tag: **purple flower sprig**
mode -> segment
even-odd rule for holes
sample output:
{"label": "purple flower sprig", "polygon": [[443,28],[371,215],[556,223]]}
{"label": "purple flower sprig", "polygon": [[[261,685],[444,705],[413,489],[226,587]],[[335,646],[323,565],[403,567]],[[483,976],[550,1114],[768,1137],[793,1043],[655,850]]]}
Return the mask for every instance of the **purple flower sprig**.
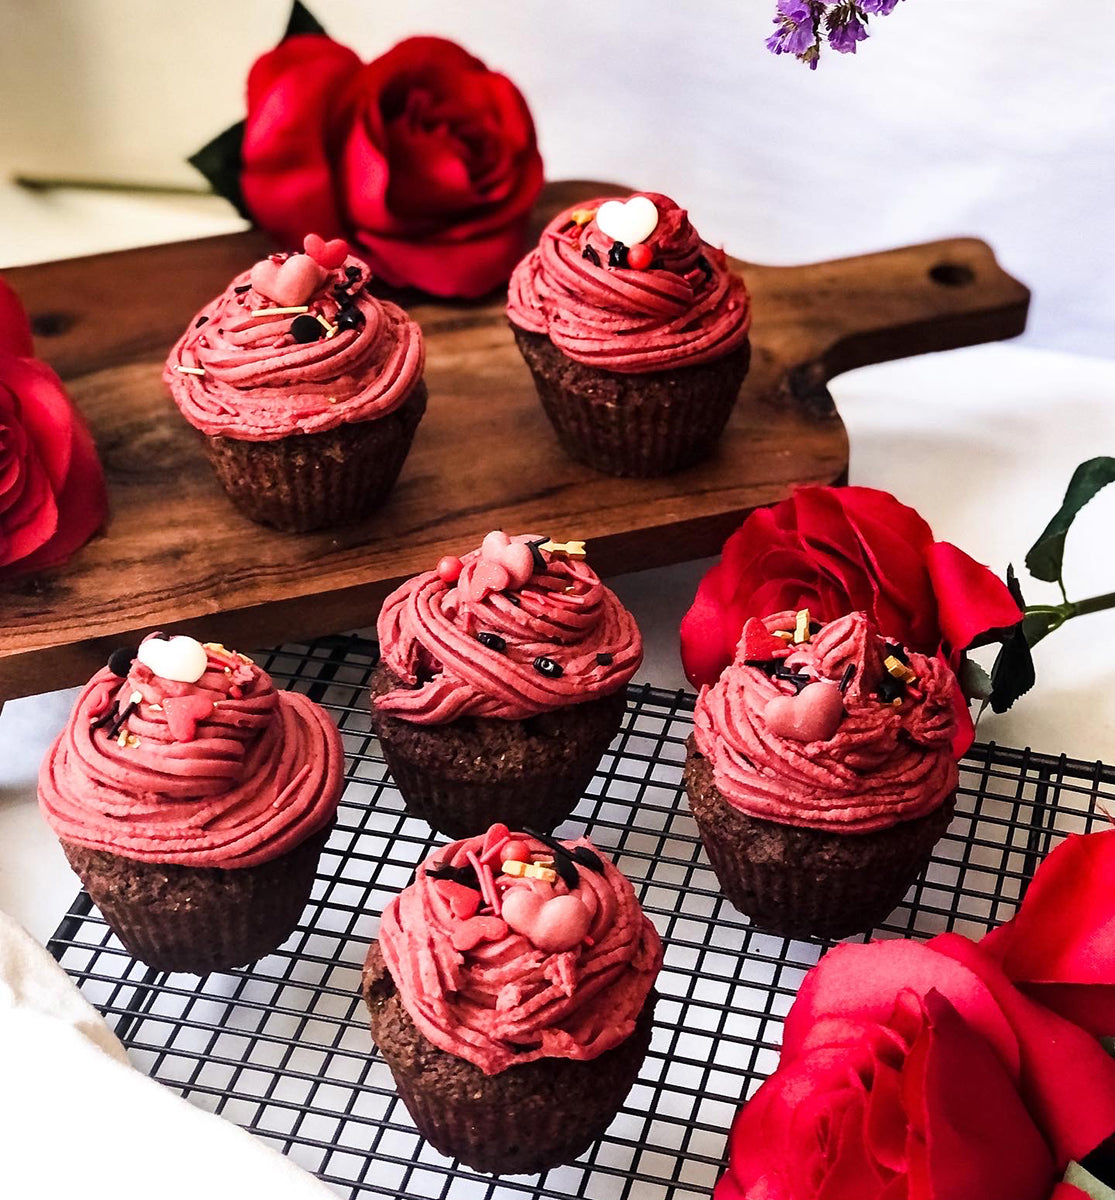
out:
{"label": "purple flower sprig", "polygon": [[855,53],[857,44],[868,37],[867,23],[870,15],[886,16],[897,6],[898,0],[807,0],[777,0],[776,31],[766,41],[767,48],[775,54],[791,54],[815,70],[819,62],[823,37],[830,48],[841,53]]}

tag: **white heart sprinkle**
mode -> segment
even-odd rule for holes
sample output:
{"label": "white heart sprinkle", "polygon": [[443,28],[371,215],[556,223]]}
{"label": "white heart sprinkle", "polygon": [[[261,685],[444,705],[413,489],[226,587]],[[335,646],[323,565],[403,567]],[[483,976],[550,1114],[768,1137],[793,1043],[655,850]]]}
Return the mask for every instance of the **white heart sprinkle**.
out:
{"label": "white heart sprinkle", "polygon": [[174,682],[195,683],[202,677],[207,667],[207,652],[201,643],[188,636],[179,635],[168,638],[148,638],[140,644],[137,654],[138,661],[144,664],[157,676]]}
{"label": "white heart sprinkle", "polygon": [[614,241],[618,241],[629,247],[642,243],[652,234],[658,223],[659,217],[658,210],[652,201],[644,196],[634,196],[626,201],[610,200],[600,206],[596,214],[596,223],[601,232]]}

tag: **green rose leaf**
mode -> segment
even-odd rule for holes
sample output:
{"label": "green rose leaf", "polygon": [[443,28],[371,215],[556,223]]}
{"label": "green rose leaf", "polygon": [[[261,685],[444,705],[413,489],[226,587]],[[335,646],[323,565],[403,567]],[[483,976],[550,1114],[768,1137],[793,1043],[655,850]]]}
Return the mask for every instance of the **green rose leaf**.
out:
{"label": "green rose leaf", "polygon": [[[1030,690],[1035,682],[1035,672],[1029,643],[1024,628],[1024,622],[1021,622],[1006,634],[991,671],[991,681],[992,687],[989,702],[993,712],[1000,713],[1007,711],[1017,699]],[[1022,593],[1012,565],[1008,565],[1006,582],[1007,586],[1020,609],[1026,608]]]}
{"label": "green rose leaf", "polygon": [[290,16],[282,40],[296,35],[307,34],[325,35],[325,29],[317,19],[300,0],[294,0]]}
{"label": "green rose leaf", "polygon": [[229,200],[243,218],[252,220],[244,202],[240,185],[241,153],[245,124],[242,120],[220,134],[188,158],[188,162],[196,168],[209,182],[215,193]]}
{"label": "green rose leaf", "polygon": [[993,688],[991,677],[988,673],[980,664],[969,658],[965,657],[961,662],[958,676],[963,694],[967,700],[975,699],[986,700],[990,698]]}
{"label": "green rose leaf", "polygon": [[1032,576],[1045,581],[1054,582],[1061,581],[1065,541],[1069,529],[1078,513],[1102,488],[1115,481],[1115,457],[1096,457],[1079,465],[1071,479],[1061,507],[1026,556],[1026,565]]}

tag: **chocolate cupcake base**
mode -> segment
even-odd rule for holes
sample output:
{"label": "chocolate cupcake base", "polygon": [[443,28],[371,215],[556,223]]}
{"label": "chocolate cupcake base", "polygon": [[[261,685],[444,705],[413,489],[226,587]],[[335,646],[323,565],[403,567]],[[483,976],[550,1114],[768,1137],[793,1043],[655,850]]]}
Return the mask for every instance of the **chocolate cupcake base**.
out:
{"label": "chocolate cupcake base", "polygon": [[497,1075],[486,1075],[470,1062],[439,1049],[419,1031],[402,1002],[376,942],[371,944],[362,981],[373,1037],[392,1072],[400,1096],[422,1135],[437,1149],[479,1171],[497,1174],[534,1174],[576,1159],[605,1132],[635,1082],[650,1043],[655,996],[651,991],[633,1032],[625,1041],[591,1061],[548,1058],[510,1067]]}
{"label": "chocolate cupcake base", "polygon": [[928,862],[934,846],[947,829],[953,814],[955,797],[950,795],[940,807],[926,815],[879,831],[843,834],[782,824],[749,816],[732,806],[716,788],[710,762],[697,750],[691,735],[684,776],[691,810],[698,824],[705,849],[726,898],[756,926],[787,937],[844,937],[873,928],[891,913]]}
{"label": "chocolate cupcake base", "polygon": [[63,850],[103,917],[131,955],[159,971],[205,974],[251,963],[280,946],[294,929],[308,901],[319,857],[333,823],[278,858],[252,867],[236,869],[207,868],[144,862],[62,840]]}
{"label": "chocolate cupcake base", "polygon": [[426,385],[420,380],[400,407],[385,416],[372,420],[346,423],[321,433],[296,434],[272,441],[249,441],[223,436],[204,436],[205,451],[217,478],[237,508],[254,521],[284,531],[299,532],[352,523],[365,518],[383,503],[397,480],[427,402]]}
{"label": "chocolate cupcake base", "polygon": [[419,725],[376,711],[374,698],[402,685],[382,663],[373,674],[371,724],[379,738],[388,767],[410,813],[426,821],[433,829],[455,839],[481,834],[498,821],[513,829],[551,830],[572,812],[589,784],[601,757],[621,727],[626,707],[625,690],[519,721],[465,717],[444,725]]}
{"label": "chocolate cupcake base", "polygon": [[617,476],[648,477],[672,473],[697,463],[711,454],[729,418],[750,362],[749,341],[711,363],[640,374],[622,374],[585,365],[568,357],[544,335],[512,327],[517,344],[533,376],[538,395],[567,455],[597,470]]}

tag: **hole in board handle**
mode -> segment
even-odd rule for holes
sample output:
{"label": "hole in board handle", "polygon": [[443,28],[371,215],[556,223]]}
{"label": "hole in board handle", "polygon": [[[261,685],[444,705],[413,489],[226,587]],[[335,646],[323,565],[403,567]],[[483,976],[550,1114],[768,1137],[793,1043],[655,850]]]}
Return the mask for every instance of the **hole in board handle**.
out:
{"label": "hole in board handle", "polygon": [[962,264],[944,262],[934,265],[928,272],[930,278],[937,284],[948,287],[962,287],[971,284],[975,278],[975,272],[969,267]]}

